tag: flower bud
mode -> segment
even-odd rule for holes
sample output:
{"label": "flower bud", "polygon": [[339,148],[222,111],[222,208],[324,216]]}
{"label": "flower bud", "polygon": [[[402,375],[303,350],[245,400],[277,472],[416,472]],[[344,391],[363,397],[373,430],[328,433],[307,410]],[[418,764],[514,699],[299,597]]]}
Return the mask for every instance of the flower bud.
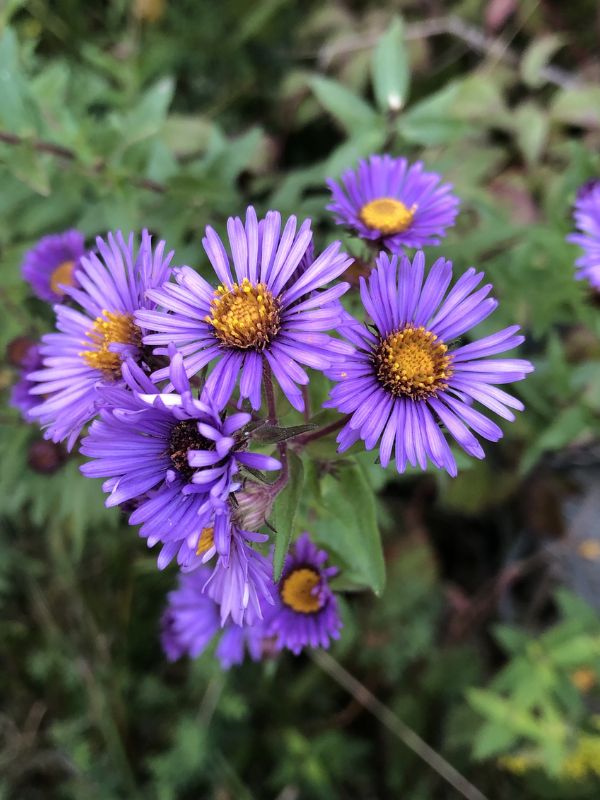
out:
{"label": "flower bud", "polygon": [[246,481],[243,491],[236,493],[237,507],[235,511],[236,522],[243,528],[247,530],[254,531],[258,530],[264,523],[270,514],[274,498],[271,487],[267,485],[258,483],[253,481]]}

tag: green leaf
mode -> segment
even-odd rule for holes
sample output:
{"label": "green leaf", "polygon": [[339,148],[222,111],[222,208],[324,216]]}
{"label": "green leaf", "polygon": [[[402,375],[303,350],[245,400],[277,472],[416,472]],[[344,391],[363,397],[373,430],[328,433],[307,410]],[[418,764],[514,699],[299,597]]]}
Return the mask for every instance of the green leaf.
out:
{"label": "green leaf", "polygon": [[347,168],[355,166],[359,159],[380,150],[386,140],[386,133],[382,121],[378,119],[375,127],[360,132],[355,136],[350,138],[334,151],[325,164],[325,171],[328,176],[337,177]]}
{"label": "green leaf", "polygon": [[564,41],[562,37],[556,34],[549,34],[535,39],[525,52],[521,62],[521,75],[525,83],[532,88],[540,87],[545,81],[540,73],[557,50],[563,46]]}
{"label": "green leaf", "polygon": [[318,76],[310,79],[309,86],[321,104],[338,122],[350,135],[373,127],[378,121],[378,117],[372,107],[356,94],[337,81],[327,78]]}
{"label": "green leaf", "polygon": [[283,427],[268,425],[262,425],[255,430],[252,435],[252,439],[260,443],[267,444],[282,442],[308,432],[315,430],[318,426],[312,423],[287,427]]}
{"label": "green leaf", "polygon": [[288,451],[288,482],[286,486],[278,495],[274,503],[271,523],[277,532],[275,540],[275,547],[273,561],[273,575],[274,581],[279,581],[285,559],[292,539],[297,512],[304,484],[304,468],[301,460],[293,451]]}
{"label": "green leaf", "polygon": [[348,459],[346,463],[338,467],[335,472],[335,477],[329,475],[323,482],[323,498],[319,518],[314,522],[321,539],[331,545],[348,565],[354,577],[361,580],[377,594],[381,594],[385,584],[385,565],[380,535],[377,523],[375,496],[366,476],[364,469],[353,459]]}
{"label": "green leaf", "polygon": [[547,115],[540,107],[533,103],[527,102],[522,104],[515,110],[513,119],[517,145],[521,151],[528,165],[535,165],[539,160],[544,150],[548,136],[549,120]]}
{"label": "green leaf", "polygon": [[410,75],[410,71],[407,48],[405,40],[403,20],[399,17],[395,17],[390,26],[377,43],[372,56],[371,67],[373,86],[376,100],[379,107],[383,112],[398,111],[406,104]]}
{"label": "green leaf", "polygon": [[124,122],[125,146],[141,141],[157,134],[162,128],[166,120],[167,112],[172,100],[174,91],[174,81],[170,78],[163,78],[158,81],[143,94],[138,104],[127,114]]}
{"label": "green leaf", "polygon": [[600,127],[600,87],[596,85],[589,85],[584,87],[565,89],[556,94],[550,109],[551,118],[556,121],[585,128],[595,128]]}
{"label": "green leaf", "polygon": [[34,105],[31,100],[29,90],[20,66],[18,43],[17,37],[12,29],[6,28],[0,40],[0,124],[12,133],[32,133],[37,131],[39,119]]}

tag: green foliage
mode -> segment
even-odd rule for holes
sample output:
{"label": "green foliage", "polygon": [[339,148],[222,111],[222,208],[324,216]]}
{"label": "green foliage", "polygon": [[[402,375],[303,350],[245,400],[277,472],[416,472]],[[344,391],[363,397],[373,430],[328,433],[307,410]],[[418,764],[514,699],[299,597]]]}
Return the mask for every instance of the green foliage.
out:
{"label": "green foliage", "polygon": [[[450,3],[448,8],[471,34],[468,45],[455,33],[430,37],[420,4],[242,2],[112,0],[98,7],[69,0],[12,0],[0,8],[0,346],[23,334],[36,337],[52,327],[52,310],[30,297],[19,275],[23,253],[46,233],[78,226],[90,240],[110,229],[149,229],[176,250],[177,260],[208,274],[200,241],[207,222],[223,233],[227,216],[242,213],[248,204],[314,218],[318,250],[338,236],[358,260],[369,255],[330,219],[326,182],[374,151],[420,159],[454,183],[463,212],[442,245],[426,255],[451,258],[459,275],[472,264],[484,269],[501,303],[482,334],[518,322],[528,336],[522,354],[535,362],[536,372],[514,390],[527,407],[480,464],[458,453],[460,476],[454,481],[436,472],[384,470],[361,445],[342,455],[335,453],[336,430],[317,440],[311,434],[339,420],[334,412],[320,410],[329,388],[325,377],[312,371],[306,418],[279,402],[279,423],[254,429],[254,442],[271,453],[282,443],[288,450],[289,478],[270,513],[276,577],[293,536],[306,528],[332,553],[345,630],[332,653],[389,708],[447,758],[491,799],[596,798],[600,733],[595,714],[600,673],[600,630],[597,613],[562,589],[550,604],[546,579],[532,574],[512,594],[515,558],[526,548],[543,548],[555,506],[564,538],[553,550],[573,550],[573,519],[598,471],[594,447],[600,433],[600,325],[596,298],[572,275],[577,249],[566,242],[577,187],[599,173],[600,88],[594,78],[593,4],[580,0],[556,13],[543,7],[515,9],[502,32],[492,28],[492,4]],[[157,572],[155,560],[117,509],[105,509],[100,482],[81,478],[79,457],[61,452],[52,471],[40,472],[31,455],[40,435],[7,406],[0,421],[0,630],[3,670],[0,692],[0,796],[8,798],[284,798],[443,797],[450,791],[438,776],[307,658],[280,657],[222,674],[210,653],[193,663],[166,664],[158,642],[159,619],[176,571]],[[511,43],[508,52],[479,52],[472,30],[485,17],[492,33]],[[0,387],[8,395],[16,371],[6,362],[0,369]],[[598,584],[595,559],[584,559],[590,596]],[[535,494],[550,472],[549,494]],[[347,307],[359,309],[354,290]]]}

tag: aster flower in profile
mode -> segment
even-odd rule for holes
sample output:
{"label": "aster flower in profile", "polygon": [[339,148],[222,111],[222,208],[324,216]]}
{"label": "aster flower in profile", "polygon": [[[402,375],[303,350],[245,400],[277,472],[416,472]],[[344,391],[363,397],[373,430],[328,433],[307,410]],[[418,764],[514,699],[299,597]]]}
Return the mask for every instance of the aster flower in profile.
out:
{"label": "aster flower in profile", "polygon": [[588,182],[581,187],[578,193],[574,208],[574,220],[578,232],[567,236],[569,241],[582,247],[584,253],[575,262],[577,269],[576,278],[580,280],[587,280],[595,291],[600,291],[600,180]]}
{"label": "aster flower in profile", "polygon": [[161,641],[163,649],[169,661],[174,661],[185,655],[191,658],[196,658],[204,652],[214,639],[219,638],[215,653],[223,669],[243,663],[246,653],[254,661],[259,661],[263,657],[266,634],[264,622],[259,621],[252,625],[240,626],[231,621],[221,626],[219,605],[207,595],[204,588],[210,576],[209,571],[205,566],[192,572],[179,574],[177,588],[168,594],[168,604],[161,620]]}
{"label": "aster flower in profile", "polygon": [[239,470],[244,466],[260,470],[280,469],[280,461],[265,455],[247,452],[248,441],[242,430],[251,419],[250,414],[236,413],[224,419],[212,402],[209,394],[204,392],[201,399],[194,397],[184,369],[182,356],[171,348],[170,378],[176,393],[161,393],[144,372],[132,360],[122,364],[123,386],[101,389],[104,405],[81,444],[81,453],[93,459],[80,468],[85,476],[106,478],[102,488],[110,494],[105,504],[110,507],[136,499],[137,507],[130,517],[130,525],[141,524],[140,534],[152,546],[160,542],[163,546],[157,562],[162,569],[176,556],[181,566],[197,565],[206,552],[210,558],[216,551],[228,564],[232,536],[229,509],[229,495],[240,487]]}
{"label": "aster flower in profile", "polygon": [[488,358],[518,347],[523,341],[516,325],[462,345],[455,340],[492,314],[498,302],[488,296],[492,286],[487,284],[477,290],[484,274],[469,268],[448,292],[452,277],[452,264],[441,257],[433,264],[424,283],[425,257],[419,251],[411,262],[406,256],[389,258],[382,252],[367,282],[361,278],[360,292],[362,301],[375,326],[367,327],[349,317],[340,330],[356,347],[356,353],[343,364],[328,371],[329,376],[338,382],[325,405],[352,416],[338,436],[339,450],[344,451],[361,438],[369,450],[379,444],[379,458],[385,469],[394,451],[397,470],[403,473],[408,463],[425,469],[428,460],[454,477],[457,473],[456,462],[440,423],[467,454],[482,459],[485,454],[474,433],[490,441],[498,441],[503,435],[500,427],[472,405],[476,402],[507,420],[515,420],[511,409],[523,410],[522,403],[495,385],[521,381],[534,367],[523,359]]}
{"label": "aster flower in profile", "polygon": [[150,235],[144,230],[138,251],[132,232],[126,242],[121,233],[109,234],[107,240],[97,239],[98,254],[92,253],[82,257],[74,275],[78,285],[66,288],[65,294],[80,306],[81,310],[65,305],[55,306],[58,332],[46,334],[42,339],[41,352],[44,358],[44,367],[29,374],[29,379],[36,383],[31,393],[44,396],[31,412],[46,431],[46,436],[56,442],[67,440],[70,450],[83,426],[95,416],[99,399],[98,388],[122,383],[122,363],[127,358],[143,360],[142,340],[143,330],[134,322],[134,312],[139,308],[153,307],[153,302],[147,299],[147,291],[169,277],[172,252],[165,255],[165,242],[161,241],[153,250]]}
{"label": "aster flower in profile", "polygon": [[29,422],[34,421],[30,411],[40,402],[40,398],[30,393],[30,391],[35,384],[27,377],[32,371],[39,369],[42,365],[42,358],[39,343],[32,343],[21,357],[19,363],[19,378],[12,388],[10,398],[10,402],[13,407],[19,410],[24,421]]}
{"label": "aster flower in profile", "polygon": [[441,182],[441,176],[433,172],[426,172],[421,161],[410,165],[406,158],[394,158],[389,155],[374,155],[360,162],[357,170],[348,170],[343,173],[340,183],[330,179],[327,183],[332,192],[333,201],[327,208],[334,214],[336,221],[357,233],[359,237],[379,244],[394,253],[401,252],[404,247],[423,247],[427,245],[438,245],[447,228],[453,225],[458,212],[459,200],[451,191],[452,185]]}
{"label": "aster flower in profile", "polygon": [[[337,300],[349,288],[347,283],[340,283],[324,291],[317,291],[341,275],[351,261],[340,249],[339,242],[332,244],[308,265],[312,233],[308,219],[297,230],[296,217],[290,217],[282,231],[280,214],[272,210],[258,222],[254,208],[248,207],[245,224],[238,218],[229,218],[227,226],[233,271],[223,242],[211,227],[207,227],[203,246],[220,282],[217,290],[188,266],[175,271],[175,282],[150,291],[148,295],[162,310],[142,310],[136,315],[137,323],[155,332],[144,337],[145,344],[158,346],[157,355],[172,341],[183,354],[188,375],[193,375],[213,361],[214,367],[208,377],[206,385],[218,407],[225,407],[239,379],[240,397],[249,399],[254,410],[260,408],[264,366],[268,366],[292,406],[300,411],[305,407],[299,386],[307,384],[309,379],[302,365],[321,370],[328,368],[339,356],[350,353],[349,346],[325,333],[337,326],[342,310]],[[155,381],[168,377],[166,369],[154,373]],[[297,269],[304,257],[306,268],[300,275]]]}
{"label": "aster flower in profile", "polygon": [[275,647],[280,650],[287,649],[298,655],[305,646],[328,648],[331,640],[339,638],[342,625],[336,597],[329,584],[329,580],[339,572],[336,567],[326,565],[328,558],[327,552],[319,549],[311,542],[308,533],[303,533],[291,547],[286,559],[275,597],[275,607],[269,614],[267,628],[269,635],[275,636]]}
{"label": "aster flower in profile", "polygon": [[59,302],[64,299],[66,287],[72,287],[77,285],[76,273],[81,259],[85,252],[85,244],[83,234],[77,230],[73,229],[57,234],[53,234],[42,237],[36,245],[25,254],[22,266],[22,276],[30,285],[34,293],[41,299],[48,302]]}

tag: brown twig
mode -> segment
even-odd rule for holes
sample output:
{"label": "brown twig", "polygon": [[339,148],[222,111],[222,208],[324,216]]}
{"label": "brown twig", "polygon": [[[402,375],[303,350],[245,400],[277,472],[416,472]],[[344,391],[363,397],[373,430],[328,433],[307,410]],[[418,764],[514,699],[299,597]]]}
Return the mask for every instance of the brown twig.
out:
{"label": "brown twig", "polygon": [[348,692],[392,733],[467,800],[488,800],[485,796],[447,761],[406,724],[390,709],[371,693],[369,689],[352,675],[327,652],[323,650],[310,651],[311,657],[316,664]]}
{"label": "brown twig", "polygon": [[344,426],[348,420],[349,415],[344,415],[339,419],[315,431],[299,436],[294,440],[294,444],[303,447],[313,441],[320,439],[338,430]]}
{"label": "brown twig", "polygon": [[[4,131],[0,131],[0,142],[13,146],[28,146],[33,148],[37,152],[50,155],[54,157],[73,163],[77,163],[77,155],[73,150],[53,143],[37,139],[29,139]],[[163,184],[148,178],[135,178],[131,177],[127,180],[134,186],[151,192],[163,194],[167,192],[167,187]],[[102,173],[106,166],[105,162],[100,162],[93,167],[93,174]]]}

